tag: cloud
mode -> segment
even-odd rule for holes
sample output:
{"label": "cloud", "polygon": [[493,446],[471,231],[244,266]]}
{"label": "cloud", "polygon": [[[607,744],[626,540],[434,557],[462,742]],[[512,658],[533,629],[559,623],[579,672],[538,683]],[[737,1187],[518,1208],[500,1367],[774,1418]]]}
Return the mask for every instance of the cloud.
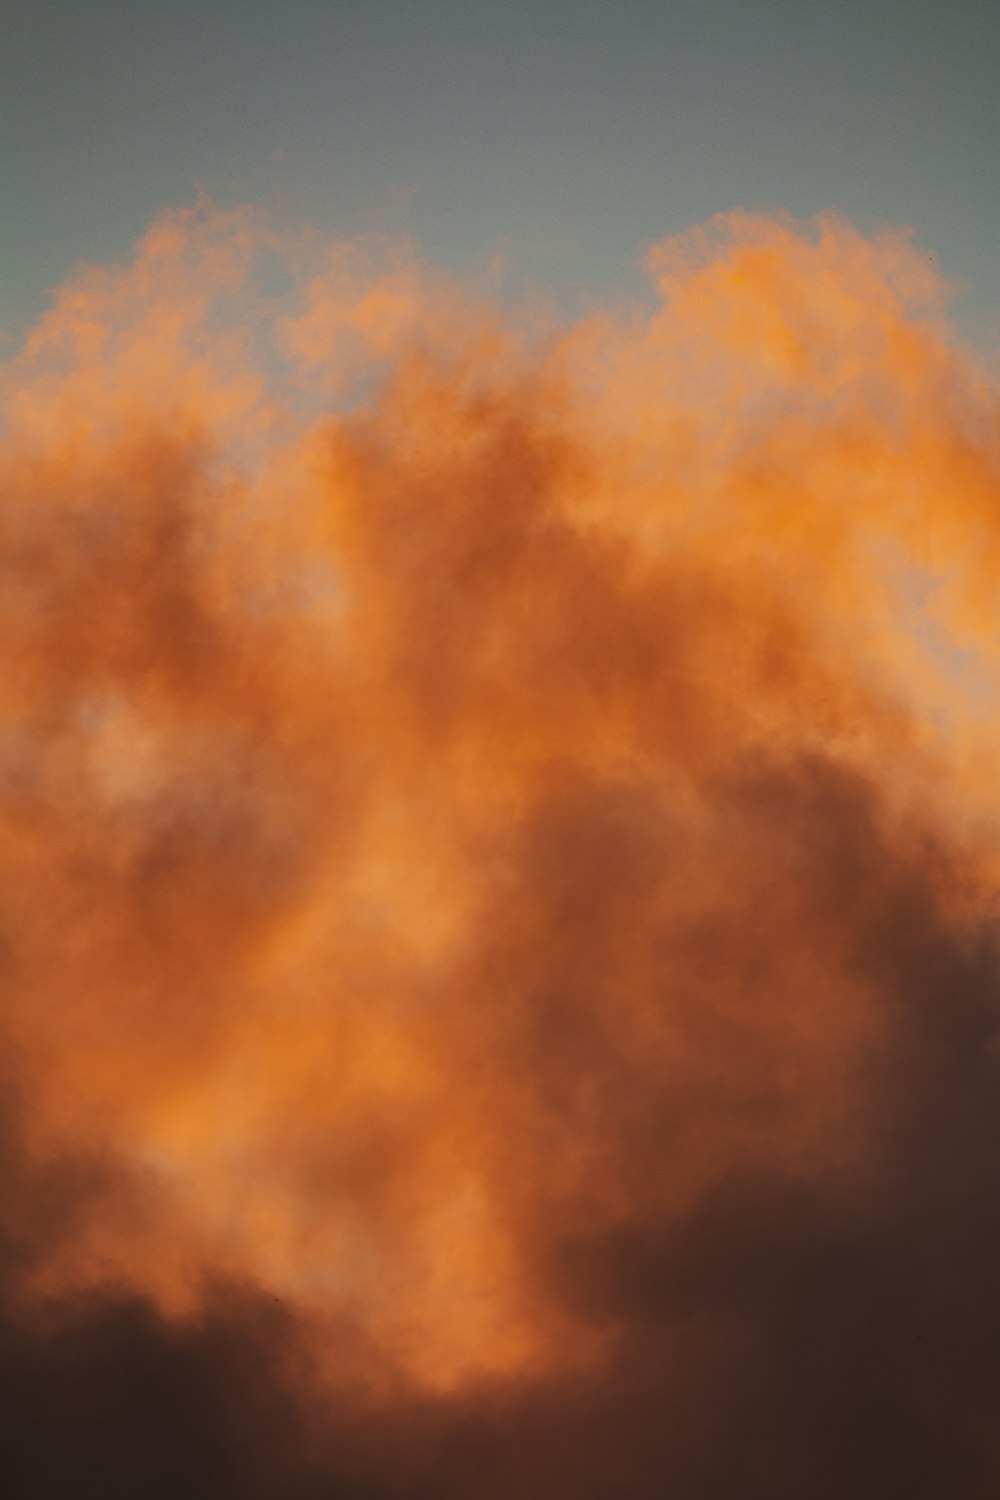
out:
{"label": "cloud", "polygon": [[490,305],[384,245],[325,246],[204,205],[155,224],[127,266],[80,274],[4,372],[0,818],[6,1071],[0,1365],[9,1395],[0,1459],[9,1492],[281,1496],[789,1496],[993,1494],[997,1214],[995,599],[997,399],[990,375],[948,330],[941,285],[904,236],[733,214],[652,253],[656,304],[566,327]]}

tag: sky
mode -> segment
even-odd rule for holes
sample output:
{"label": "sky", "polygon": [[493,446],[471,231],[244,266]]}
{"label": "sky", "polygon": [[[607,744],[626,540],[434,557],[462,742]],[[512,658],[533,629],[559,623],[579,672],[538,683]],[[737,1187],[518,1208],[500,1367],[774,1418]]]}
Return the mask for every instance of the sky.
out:
{"label": "sky", "polygon": [[997,155],[1000,19],[991,0],[625,0],[513,0],[503,5],[463,0],[177,0],[168,6],[147,0],[3,0],[0,113],[5,145],[0,171],[4,224],[0,266],[0,327],[18,334],[80,259],[103,263],[123,257],[156,212],[190,202],[199,184],[221,203],[251,202],[292,220],[343,234],[377,231],[409,236],[436,263],[467,270],[502,261],[514,287],[529,282],[564,300],[637,289],[643,247],[731,208],[780,208],[800,217],[835,209],[863,226],[906,225],[962,291],[958,306],[966,332],[994,337],[1000,306],[995,257],[1000,215]]}
{"label": "sky", "polygon": [[995,7],[907,4],[647,6],[39,4],[5,7],[4,355],[0,376],[0,1493],[12,1500],[733,1500],[993,1500],[1000,1491],[1000,741],[1000,381],[995,354]]}

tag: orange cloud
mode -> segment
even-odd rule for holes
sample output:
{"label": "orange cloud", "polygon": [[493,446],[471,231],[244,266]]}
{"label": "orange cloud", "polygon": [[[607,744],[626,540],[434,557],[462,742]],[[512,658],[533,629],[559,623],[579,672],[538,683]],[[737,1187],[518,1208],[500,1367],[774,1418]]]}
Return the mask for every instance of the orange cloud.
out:
{"label": "orange cloud", "polygon": [[[997,390],[945,325],[942,287],[906,238],[733,214],[652,253],[656,306],[546,331],[454,288],[418,264],[281,239],[251,219],[200,207],[154,225],[129,265],[73,283],[4,373],[0,802],[8,1037],[21,1167],[10,1213],[21,1248],[8,1282],[20,1315],[87,1297],[133,1297],[176,1327],[201,1326],[225,1284],[278,1300],[304,1332],[311,1389],[364,1385],[376,1410],[474,1400],[484,1389],[551,1394],[620,1378],[626,1356],[678,1423],[656,1473],[678,1476],[692,1463],[679,1384],[688,1368],[709,1384],[723,1344],[730,1389],[756,1336],[725,1300],[701,1326],[704,1266],[764,1232],[734,1187],[767,1181],[822,1200],[832,1221],[870,1224],[902,1180],[901,1156],[921,1134],[920,1078],[961,1094],[955,1027],[986,1026],[982,983],[969,968],[996,901]],[[73,1233],[38,1227],[37,1185],[66,1161],[92,1163],[73,1188]],[[263,267],[278,257],[291,288],[269,296]],[[778,1316],[752,1276],[753,1317]]]}

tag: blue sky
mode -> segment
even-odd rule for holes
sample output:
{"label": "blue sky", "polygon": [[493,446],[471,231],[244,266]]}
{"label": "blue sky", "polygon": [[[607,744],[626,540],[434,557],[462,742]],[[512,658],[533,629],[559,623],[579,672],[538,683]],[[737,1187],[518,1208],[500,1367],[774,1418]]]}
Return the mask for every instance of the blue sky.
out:
{"label": "blue sky", "polygon": [[5,40],[0,57],[2,235],[0,239],[0,328],[16,336],[78,261],[120,259],[155,212],[190,202],[200,184],[220,203],[253,202],[284,220],[349,234],[372,230],[407,236],[430,258],[453,269],[479,270],[499,254],[514,285],[541,288],[567,303],[637,287],[643,246],[731,207],[781,207],[799,216],[836,208],[864,226],[907,223],[947,276],[965,287],[955,309],[965,331],[995,343],[1000,322],[1000,6],[985,0],[509,0],[158,0],[0,0]]}

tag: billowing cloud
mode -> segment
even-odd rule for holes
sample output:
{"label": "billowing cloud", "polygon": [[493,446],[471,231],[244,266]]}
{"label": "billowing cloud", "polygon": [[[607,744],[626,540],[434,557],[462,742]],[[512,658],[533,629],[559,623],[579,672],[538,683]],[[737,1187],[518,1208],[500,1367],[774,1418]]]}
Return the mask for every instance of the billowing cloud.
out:
{"label": "billowing cloud", "polygon": [[346,1496],[796,1497],[994,1495],[1000,1474],[996,1440],[1000,1122],[996,1036],[998,407],[994,378],[948,331],[942,286],[906,237],[733,214],[652,253],[655,306],[564,324],[498,307],[384,246],[321,246],[203,206],[154,225],[127,267],[82,273],[3,372],[1,796],[5,1088],[0,1372],[9,1395],[0,1460],[15,1494]]}

